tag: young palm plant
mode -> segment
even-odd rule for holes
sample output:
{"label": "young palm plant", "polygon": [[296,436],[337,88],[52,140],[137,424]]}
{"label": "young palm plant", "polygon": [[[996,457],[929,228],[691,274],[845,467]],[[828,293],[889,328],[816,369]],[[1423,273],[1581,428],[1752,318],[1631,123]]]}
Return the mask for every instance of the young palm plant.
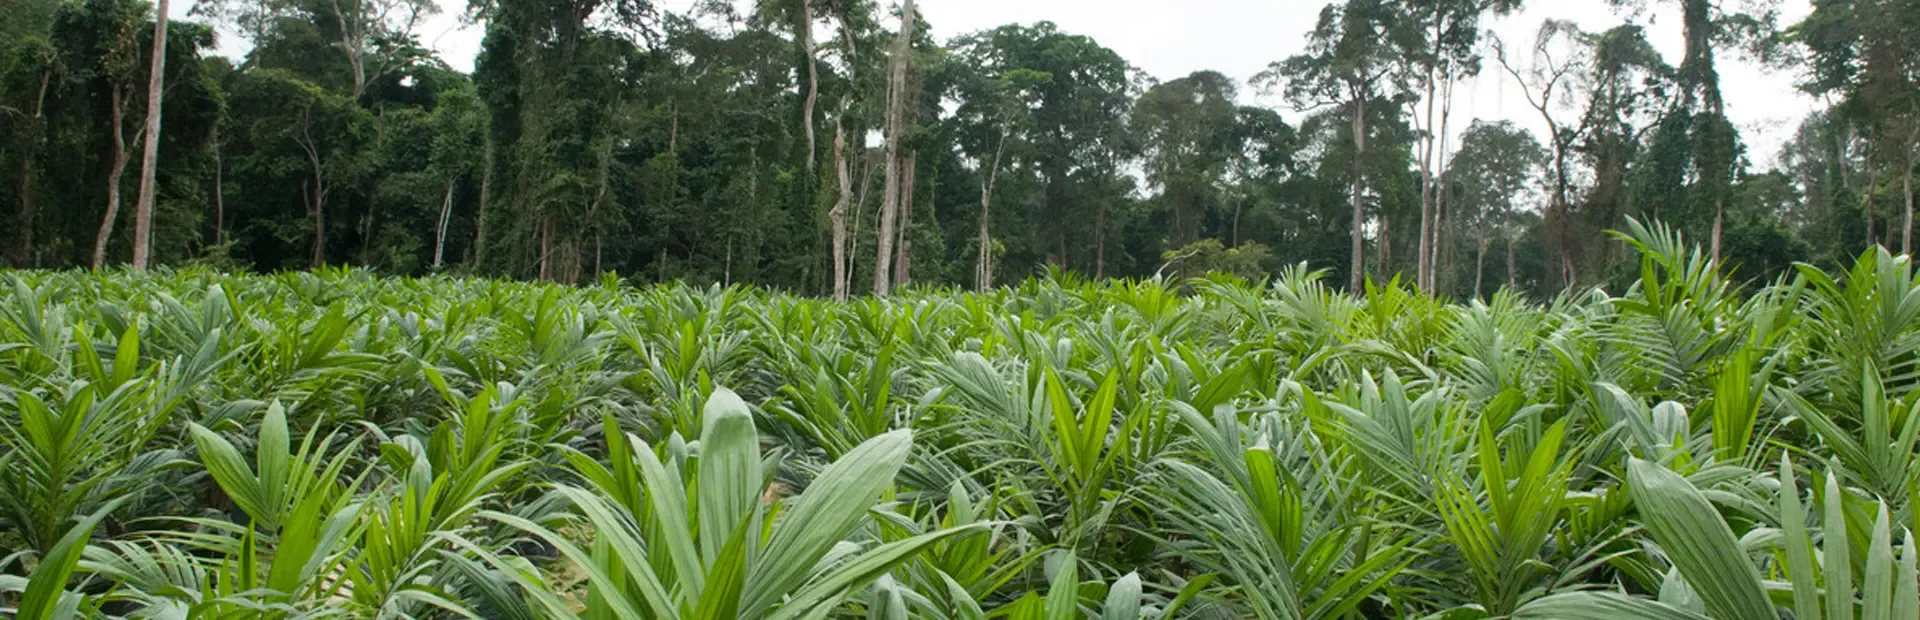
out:
{"label": "young palm plant", "polygon": [[[1779,470],[1780,489],[1777,504],[1780,554],[1767,553],[1758,564],[1743,537],[1737,535],[1706,495],[1681,475],[1652,462],[1634,459],[1628,465],[1628,480],[1657,549],[1674,565],[1654,600],[1612,592],[1569,592],[1541,598],[1521,609],[1517,617],[1576,620],[1673,619],[1724,620],[1779,617],[1781,606],[1791,608],[1795,618],[1842,620],[1887,620],[1920,616],[1920,575],[1915,569],[1920,552],[1910,531],[1902,531],[1896,548],[1892,520],[1885,502],[1876,502],[1869,532],[1856,531],[1848,493],[1831,473],[1825,484],[1818,562],[1792,463],[1783,453]],[[1790,582],[1784,592],[1762,577],[1769,572],[1783,573]],[[1863,562],[1853,559],[1864,550]]]}
{"label": "young palm plant", "polygon": [[823,470],[799,495],[785,500],[769,499],[757,432],[745,403],[728,390],[718,388],[706,403],[698,449],[674,449],[664,461],[652,446],[608,423],[607,466],[575,451],[571,459],[588,487],[560,484],[555,489],[585,515],[580,525],[590,529],[593,541],[588,548],[537,522],[497,511],[483,511],[480,516],[515,527],[551,545],[589,577],[584,611],[575,610],[527,561],[463,543],[464,548],[508,576],[529,594],[530,602],[507,598],[485,601],[530,617],[719,618],[723,617],[802,618],[829,609],[938,542],[978,531],[978,525],[947,528],[867,547],[847,540],[905,463],[913,443],[911,430],[891,431],[862,443]]}

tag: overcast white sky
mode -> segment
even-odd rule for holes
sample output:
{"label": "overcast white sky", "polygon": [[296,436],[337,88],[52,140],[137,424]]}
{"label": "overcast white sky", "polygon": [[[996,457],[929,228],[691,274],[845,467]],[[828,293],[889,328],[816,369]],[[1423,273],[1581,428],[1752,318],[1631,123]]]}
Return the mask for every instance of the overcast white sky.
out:
{"label": "overcast white sky", "polygon": [[[1090,36],[1159,80],[1171,80],[1199,70],[1215,70],[1244,81],[1276,60],[1298,52],[1326,0],[919,0],[921,11],[939,39],[1010,23],[1055,22],[1063,31]],[[1779,147],[1817,102],[1793,88],[1795,77],[1722,54],[1720,69],[1730,117],[1743,131],[1754,165],[1763,169],[1773,166]],[[1518,85],[1491,63],[1478,79],[1460,86],[1455,94],[1455,133],[1475,118],[1510,119],[1542,133],[1545,126],[1527,104]],[[1601,31],[1626,20],[1603,0],[1530,0],[1523,11],[1488,24],[1496,34],[1517,47],[1528,45],[1540,22],[1549,17],[1574,21],[1589,31]],[[455,68],[469,71],[481,38],[481,28],[460,23],[467,0],[440,0],[444,10],[422,30],[422,40]],[[1653,2],[1653,10],[1640,16],[1654,44],[1676,65],[1681,58],[1682,42],[1677,3]],[[1783,0],[1782,23],[1796,22],[1810,10],[1808,0]],[[1283,108],[1281,101],[1260,97],[1250,88],[1243,88],[1242,100]],[[691,0],[662,0],[670,10],[684,9]],[[231,53],[238,37],[223,37],[223,51]],[[184,15],[188,2],[175,3],[175,12]]]}

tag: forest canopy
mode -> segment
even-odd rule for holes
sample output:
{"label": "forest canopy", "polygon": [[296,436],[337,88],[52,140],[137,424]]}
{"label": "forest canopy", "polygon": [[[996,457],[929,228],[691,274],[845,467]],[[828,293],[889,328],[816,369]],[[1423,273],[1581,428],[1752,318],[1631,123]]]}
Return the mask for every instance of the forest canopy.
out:
{"label": "forest canopy", "polygon": [[[9,0],[0,7],[0,206],[0,259],[15,269],[202,264],[261,272],[346,264],[404,276],[440,272],[579,283],[608,272],[639,281],[750,283],[806,294],[843,296],[916,284],[978,288],[1054,269],[1102,279],[1224,270],[1256,277],[1299,262],[1326,269],[1337,284],[1401,277],[1435,294],[1484,297],[1500,286],[1543,297],[1578,287],[1619,283],[1632,271],[1631,257],[1609,235],[1631,217],[1686,229],[1745,280],[1770,280],[1800,261],[1834,268],[1872,245],[1910,250],[1920,92],[1920,0],[1817,0],[1802,20],[1781,21],[1777,3],[1716,3],[1705,0],[1589,0],[1619,12],[1620,25],[1597,31],[1550,19],[1526,40],[1501,40],[1488,24],[1523,7],[1519,0],[1339,0],[1315,14],[1303,49],[1244,83],[1217,71],[1152,77],[1100,42],[1046,22],[1007,25],[940,39],[910,0],[705,0],[688,5],[639,0],[476,0],[464,9],[485,33],[469,74],[421,43],[425,18],[444,9],[430,0],[201,0],[187,19],[155,24],[156,7],[137,0]],[[1757,153],[1727,115],[1717,64],[1736,57],[1794,73],[1822,103],[1778,153]],[[1456,88],[1473,79],[1503,79],[1526,93],[1528,123],[1455,114]],[[1676,63],[1658,52],[1647,25],[1679,16],[1683,53]],[[238,59],[215,54],[215,32],[237,38]]]}

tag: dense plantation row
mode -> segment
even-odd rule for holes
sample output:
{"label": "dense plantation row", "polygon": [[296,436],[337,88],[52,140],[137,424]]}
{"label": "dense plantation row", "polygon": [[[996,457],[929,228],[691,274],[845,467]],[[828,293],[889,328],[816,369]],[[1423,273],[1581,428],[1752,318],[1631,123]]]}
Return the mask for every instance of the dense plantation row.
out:
{"label": "dense plantation row", "polygon": [[1845,274],[1810,271],[1773,285],[1733,283],[1665,230],[1634,234],[1645,268],[1633,290],[1577,294],[1543,305],[1502,293],[1486,303],[1450,303],[1392,285],[1345,297],[1301,269],[1257,285],[1230,279],[1094,284],[1055,277],[981,295],[925,290],[840,304],[745,288],[557,286],[487,280],[380,278],[358,270],[279,274],[14,272],[0,275],[0,549],[0,603],[22,617],[945,618],[1718,618],[1920,618],[1914,527],[1920,470],[1920,283],[1909,261],[1876,250]]}

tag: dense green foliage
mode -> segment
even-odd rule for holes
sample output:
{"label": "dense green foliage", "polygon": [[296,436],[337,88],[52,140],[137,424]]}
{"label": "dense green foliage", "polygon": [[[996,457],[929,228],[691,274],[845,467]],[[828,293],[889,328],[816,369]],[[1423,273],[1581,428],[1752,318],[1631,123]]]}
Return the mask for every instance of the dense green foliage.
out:
{"label": "dense green foliage", "polygon": [[[168,30],[152,235],[136,240],[131,188],[137,185],[153,24],[141,0],[11,0],[0,5],[0,210],[0,258],[17,269],[122,264],[143,241],[158,264],[203,264],[258,272],[348,264],[398,276],[440,273],[582,283],[608,272],[654,282],[747,283],[811,296],[882,289],[875,278],[981,288],[1057,269],[1097,278],[1197,272],[1167,260],[1207,247],[1266,249],[1225,268],[1256,274],[1307,261],[1349,291],[1400,275],[1427,292],[1486,299],[1500,285],[1540,298],[1625,280],[1634,260],[1605,237],[1629,218],[1665,221],[1692,232],[1713,256],[1767,281],[1801,260],[1837,269],[1873,244],[1909,251],[1920,108],[1920,0],[1818,0],[1802,23],[1780,24],[1769,2],[1581,0],[1618,9],[1621,24],[1596,31],[1548,20],[1532,41],[1495,39],[1487,26],[1522,6],[1520,0],[1341,0],[1290,28],[1306,31],[1306,48],[1243,84],[1217,71],[1150,77],[1116,51],[1050,23],[1013,24],[937,39],[938,23],[896,32],[902,6],[883,0],[473,0],[466,11],[486,33],[469,75],[422,45],[422,17],[442,8],[424,0],[204,0]],[[1806,76],[1802,88],[1828,102],[1779,154],[1754,151],[1726,115],[1717,63],[1738,56]],[[1473,80],[1499,80],[1537,104],[1540,131],[1452,112]],[[1676,17],[1684,47],[1657,46],[1645,26]],[[214,32],[238,39],[239,59],[213,56]],[[1287,100],[1287,114],[1254,103]]]}
{"label": "dense green foliage", "polygon": [[1302,268],[1259,283],[1232,278],[1089,283],[1065,273],[982,294],[912,288],[887,300],[819,301],[748,287],[631,286],[612,278],[590,287],[439,277],[400,279],[340,268],[257,277],[193,269],[142,273],[10,272],[0,310],[0,536],[0,600],[22,617],[953,618],[1717,618],[1913,618],[1920,605],[1915,529],[1920,516],[1920,276],[1908,258],[1870,251],[1844,272],[1806,267],[1770,286],[1738,286],[1667,229],[1634,225],[1624,243],[1642,268],[1618,297],[1595,289],[1540,305],[1504,291],[1485,303],[1451,304],[1395,284],[1347,297]]}

